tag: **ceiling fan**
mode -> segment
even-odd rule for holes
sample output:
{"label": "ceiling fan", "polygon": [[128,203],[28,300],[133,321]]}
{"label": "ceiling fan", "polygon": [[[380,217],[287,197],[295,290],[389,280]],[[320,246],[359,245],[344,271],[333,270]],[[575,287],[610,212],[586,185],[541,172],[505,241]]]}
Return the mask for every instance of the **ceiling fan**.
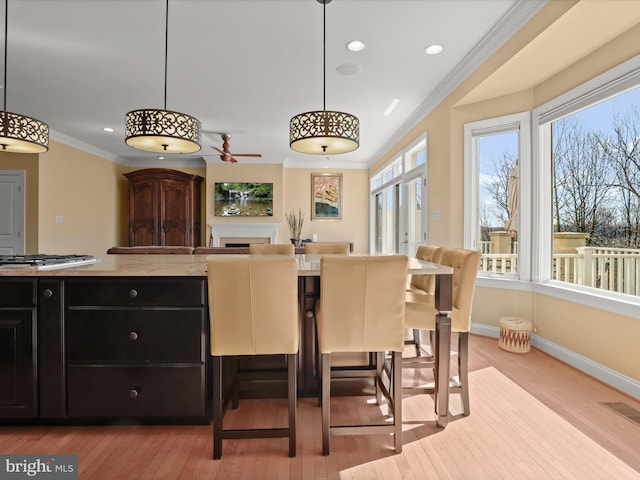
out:
{"label": "ceiling fan", "polygon": [[231,137],[231,134],[225,133],[220,133],[221,137],[223,141],[222,150],[214,146],[211,147],[220,153],[220,157],[222,161],[227,162],[235,163],[238,161],[233,157],[238,157],[242,156],[247,157],[262,157],[262,154],[241,154],[231,153],[229,150],[229,141]]}

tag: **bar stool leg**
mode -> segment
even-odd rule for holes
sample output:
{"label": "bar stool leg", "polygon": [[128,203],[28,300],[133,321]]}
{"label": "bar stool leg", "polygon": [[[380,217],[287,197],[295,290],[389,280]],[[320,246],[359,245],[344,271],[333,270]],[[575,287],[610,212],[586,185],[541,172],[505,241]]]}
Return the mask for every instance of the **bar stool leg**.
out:
{"label": "bar stool leg", "polygon": [[325,456],[329,455],[330,451],[330,396],[331,374],[331,359],[330,361],[331,354],[326,354],[321,354],[322,370],[321,407],[322,405],[322,433],[323,455]]}
{"label": "bar stool leg", "polygon": [[213,417],[214,426],[213,431],[213,459],[216,460],[221,458],[222,448],[222,421],[223,416],[222,383],[222,361],[220,356],[213,356],[213,363]]}
{"label": "bar stool leg", "polygon": [[289,424],[288,428],[289,432],[289,457],[296,457],[296,429],[297,407],[296,403],[297,399],[297,354],[287,354],[288,372],[288,397],[289,419]]}

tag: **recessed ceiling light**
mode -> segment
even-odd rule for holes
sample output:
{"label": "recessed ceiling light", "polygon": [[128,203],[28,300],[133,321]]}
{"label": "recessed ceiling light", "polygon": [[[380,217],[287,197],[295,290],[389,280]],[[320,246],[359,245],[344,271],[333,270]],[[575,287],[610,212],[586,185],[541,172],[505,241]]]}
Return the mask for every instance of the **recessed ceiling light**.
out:
{"label": "recessed ceiling light", "polygon": [[348,50],[353,52],[357,52],[361,51],[366,48],[366,47],[365,43],[359,40],[354,40],[347,43],[346,47]]}
{"label": "recessed ceiling light", "polygon": [[114,129],[110,127],[104,127],[103,130],[105,132],[114,132]]}
{"label": "recessed ceiling light", "polygon": [[400,100],[396,98],[394,98],[390,104],[384,112],[385,117],[386,116],[388,116],[391,114],[398,104]]}
{"label": "recessed ceiling light", "polygon": [[433,55],[441,53],[444,49],[445,48],[441,45],[437,44],[434,44],[427,46],[424,50],[426,54]]}
{"label": "recessed ceiling light", "polygon": [[336,69],[337,72],[343,75],[354,75],[360,72],[361,71],[361,67],[357,65],[348,63],[346,64],[342,64],[337,66]]}
{"label": "recessed ceiling light", "polygon": [[165,157],[163,156],[158,156],[159,161],[160,160],[164,160]]}

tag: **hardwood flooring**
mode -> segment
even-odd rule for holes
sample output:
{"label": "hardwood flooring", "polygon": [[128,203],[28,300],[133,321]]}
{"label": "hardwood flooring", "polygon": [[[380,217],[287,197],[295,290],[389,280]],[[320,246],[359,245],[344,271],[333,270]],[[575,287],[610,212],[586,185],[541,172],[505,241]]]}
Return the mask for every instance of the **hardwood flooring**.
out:
{"label": "hardwood flooring", "polygon": [[[640,479],[640,425],[604,406],[600,402],[620,402],[640,411],[640,402],[616,391],[535,349],[522,356],[500,350],[495,339],[471,335],[470,342],[471,416],[454,418],[444,430],[434,426],[432,399],[425,395],[408,396],[403,400],[404,414],[403,453],[394,455],[392,438],[382,435],[331,437],[331,455],[324,457],[321,453],[320,410],[315,399],[301,398],[298,404],[298,452],[294,459],[287,457],[287,439],[230,440],[223,442],[223,460],[212,461],[212,426],[139,426],[31,427],[0,426],[0,454],[79,454],[79,478],[84,480],[179,479],[547,479]],[[286,419],[286,400],[242,400],[239,410],[227,412],[225,427],[285,425]],[[384,421],[383,411],[367,397],[332,398],[332,424],[357,419],[361,421]],[[459,409],[458,396],[452,396],[452,413]]]}

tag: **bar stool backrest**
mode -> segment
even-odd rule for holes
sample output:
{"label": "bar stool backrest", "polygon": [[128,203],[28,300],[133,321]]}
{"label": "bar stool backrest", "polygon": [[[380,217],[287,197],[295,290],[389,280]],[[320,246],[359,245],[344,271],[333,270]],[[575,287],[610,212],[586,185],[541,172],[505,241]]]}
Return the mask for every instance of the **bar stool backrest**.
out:
{"label": "bar stool backrest", "polygon": [[207,257],[211,348],[211,354],[215,356],[269,354],[292,354],[298,352],[299,339],[297,267],[295,257],[282,255],[264,256],[233,257],[215,256]]}
{"label": "bar stool backrest", "polygon": [[318,321],[319,348],[321,353],[346,352],[402,351],[404,347],[404,326],[405,292],[407,273],[407,257],[403,255],[375,256],[354,256],[330,255],[321,258],[321,282]]}
{"label": "bar stool backrest", "polygon": [[292,255],[295,253],[295,249],[294,245],[290,243],[291,244],[249,244],[249,254],[288,254]]}

